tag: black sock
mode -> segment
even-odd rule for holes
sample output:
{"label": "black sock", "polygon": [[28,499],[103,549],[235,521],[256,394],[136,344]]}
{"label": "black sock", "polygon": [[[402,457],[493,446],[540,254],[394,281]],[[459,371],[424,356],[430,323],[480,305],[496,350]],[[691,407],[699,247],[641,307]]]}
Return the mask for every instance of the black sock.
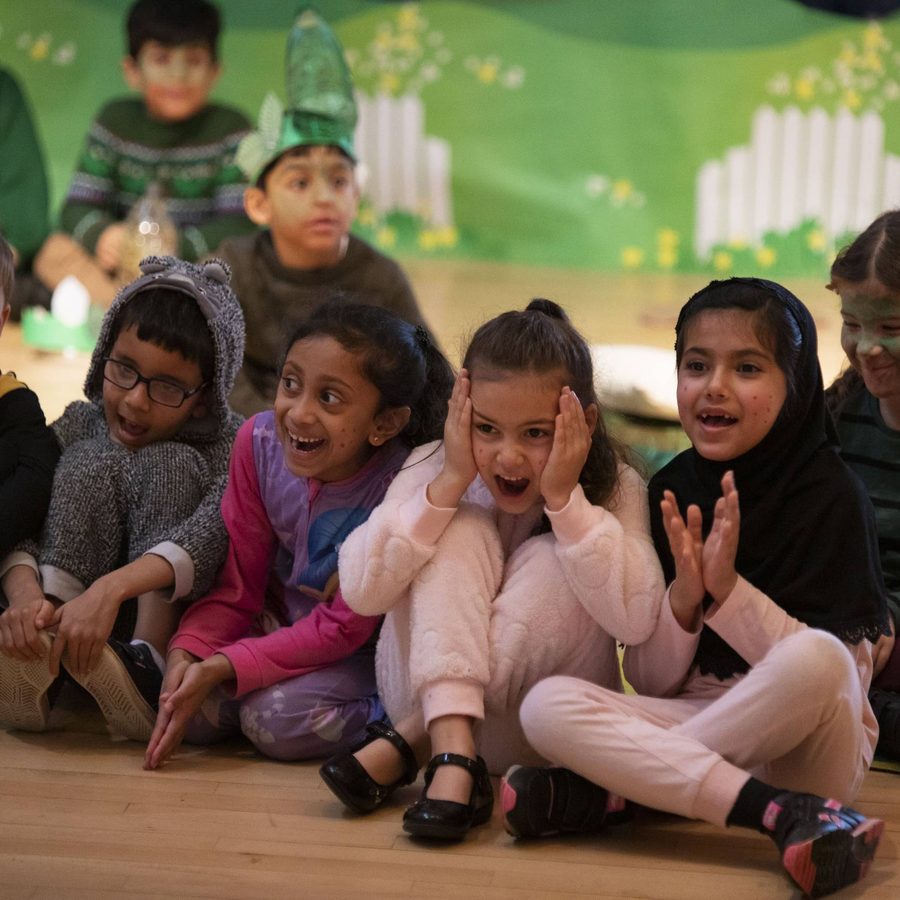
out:
{"label": "black sock", "polygon": [[741,790],[726,820],[726,826],[736,825],[764,832],[763,823],[764,813],[770,802],[785,791],[773,787],[754,778],[750,777]]}

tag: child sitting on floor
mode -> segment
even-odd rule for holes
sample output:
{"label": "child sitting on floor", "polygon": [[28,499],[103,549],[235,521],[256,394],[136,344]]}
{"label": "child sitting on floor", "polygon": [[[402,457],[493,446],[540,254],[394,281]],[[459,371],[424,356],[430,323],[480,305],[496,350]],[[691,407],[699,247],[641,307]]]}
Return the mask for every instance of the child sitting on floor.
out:
{"label": "child sitting on floor", "polygon": [[[155,723],[165,649],[184,606],[207,591],[226,555],[227,539],[219,507],[226,480],[229,452],[241,421],[226,402],[243,350],[243,318],[224,263],[210,262],[200,266],[171,258],[146,257],[142,276],[122,289],[104,319],[85,381],[86,400],[71,403],[52,427],[63,453],[55,473],[50,509],[38,544],[21,546],[0,563],[2,585],[10,606],[0,618],[0,682],[16,688],[0,691],[0,723],[38,732],[47,728],[50,702],[47,692],[60,676],[60,665],[93,695],[112,729],[132,739],[147,741]],[[113,627],[126,600],[137,597],[137,620],[124,614],[113,638]]]}
{"label": "child sitting on floor", "polygon": [[260,115],[260,130],[245,137],[236,156],[250,182],[243,198],[248,217],[263,228],[256,234],[229,238],[214,252],[230,264],[235,274],[234,287],[244,309],[248,332],[245,359],[231,398],[234,409],[247,416],[271,407],[278,382],[277,360],[285,332],[303,321],[324,301],[340,292],[355,294],[363,302],[388,309],[416,325],[425,322],[408,280],[399,265],[350,232],[359,204],[354,135],[357,113],[350,76],[338,39],[317,12],[306,7],[296,18],[288,42],[288,108],[284,110],[272,94],[267,97]]}
{"label": "child sitting on floor", "polygon": [[452,383],[451,368],[423,330],[380,308],[334,301],[324,305],[296,330],[288,344],[273,410],[255,416],[243,426],[236,440],[222,511],[230,539],[228,559],[212,591],[188,610],[171,644],[157,724],[146,753],[146,768],[156,768],[176,749],[183,735],[190,743],[209,743],[242,731],[264,755],[288,761],[320,756],[357,744],[370,724],[379,725],[384,713],[376,692],[372,638],[380,620],[356,614],[345,604],[337,575],[338,549],[347,534],[368,517],[413,447],[440,434]]}
{"label": "child sitting on floor", "polygon": [[254,228],[242,211],[243,175],[234,160],[237,146],[251,125],[241,111],[211,102],[209,96],[219,77],[218,41],[221,23],[218,9],[206,0],[135,0],[126,21],[127,53],[121,66],[127,83],[139,96],[114,99],[104,106],[90,128],[60,215],[61,230],[48,238],[35,260],[34,271],[51,290],[68,274],[74,274],[85,284],[93,300],[108,306],[121,282],[135,277],[133,272],[123,271],[128,237],[125,218],[154,182],[167,198],[167,212],[177,228],[177,246],[168,251],[190,261],[206,256],[228,235],[248,233]]}
{"label": "child sitting on floor", "polygon": [[870,698],[879,726],[878,752],[900,760],[900,646],[895,637],[900,617],[900,475],[897,464],[900,459],[900,211],[894,210],[881,215],[838,255],[831,268],[831,288],[840,296],[842,320],[841,344],[852,366],[825,392],[840,438],[842,457],[863,481],[875,510],[882,572],[887,586],[891,630],[876,642],[873,649],[873,678]]}
{"label": "child sitting on floor", "polygon": [[[0,371],[0,559],[21,540],[36,536],[43,521],[49,504],[54,470],[59,456],[59,448],[52,432],[47,425],[36,395],[17,379],[15,373]],[[14,259],[12,249],[4,238],[0,236],[0,334],[9,316],[14,280]],[[0,615],[0,629],[4,626]]]}
{"label": "child sitting on floor", "polygon": [[845,806],[856,797],[872,759],[877,729],[866,695],[872,668],[871,645],[888,627],[871,504],[829,440],[814,321],[806,308],[782,286],[764,280],[736,278],[711,284],[687,301],[675,326],[679,416],[693,446],[658,472],[650,482],[652,532],[669,584],[656,630],[643,645],[625,648],[625,674],[640,696],[627,696],[577,678],[555,677],[538,684],[522,703],[524,733],[544,756],[568,768],[512,768],[500,786],[507,830],[517,837],[596,831],[609,824],[612,797],[712,823],[757,829],[775,840],[785,868],[806,893],[819,897],[863,877],[869,866],[884,825]]}
{"label": "child sitting on floor", "polygon": [[363,614],[387,613],[378,648],[378,685],[394,729],[374,731],[367,746],[328,761],[320,772],[331,789],[348,807],[364,813],[383,803],[395,788],[416,779],[418,754],[432,748],[422,798],[404,814],[403,829],[421,838],[458,839],[490,818],[493,800],[488,771],[500,772],[512,761],[538,758],[525,741],[518,723],[518,707],[529,688],[551,673],[577,675],[622,690],[615,643],[644,641],[655,628],[663,586],[660,567],[650,539],[645,485],[606,434],[595,393],[590,349],[559,306],[539,298],[522,311],[507,312],[481,325],[471,340],[450,403],[443,444],[420,447],[391,487],[383,504],[343,543],[340,556],[341,583],[348,606]]}

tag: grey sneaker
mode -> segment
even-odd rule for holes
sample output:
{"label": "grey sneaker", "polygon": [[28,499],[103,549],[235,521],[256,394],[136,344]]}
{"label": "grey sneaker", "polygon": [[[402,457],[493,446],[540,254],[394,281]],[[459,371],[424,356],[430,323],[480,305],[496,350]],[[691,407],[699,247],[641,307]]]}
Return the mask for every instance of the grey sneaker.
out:
{"label": "grey sneaker", "polygon": [[132,740],[147,742],[154,728],[163,677],[148,647],[142,644],[134,645],[124,640],[110,639],[105,646],[99,664],[87,675],[72,675],[95,699],[107,723],[112,730]]}
{"label": "grey sneaker", "polygon": [[40,732],[47,729],[51,702],[48,694],[52,685],[61,679],[54,679],[47,667],[52,638],[48,633],[41,631],[38,636],[47,651],[42,659],[24,662],[0,653],[0,724],[13,728],[27,731]]}

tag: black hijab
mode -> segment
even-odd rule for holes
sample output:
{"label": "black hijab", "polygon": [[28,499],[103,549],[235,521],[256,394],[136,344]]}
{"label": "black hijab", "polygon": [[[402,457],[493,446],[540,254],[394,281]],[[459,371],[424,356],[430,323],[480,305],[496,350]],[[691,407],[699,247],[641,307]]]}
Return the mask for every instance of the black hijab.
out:
{"label": "black hijab", "polygon": [[[679,339],[688,321],[704,309],[749,308],[769,299],[783,307],[787,328],[775,337],[776,342],[791,344],[790,352],[775,353],[787,377],[787,400],[769,432],[759,443],[737,459],[721,462],[707,460],[692,448],[680,454],[651,479],[649,491],[652,534],[668,583],[674,578],[675,570],[659,507],[664,489],[674,492],[683,517],[690,503],[701,507],[704,537],[710,530],[724,472],[733,469],[740,500],[741,524],[735,570],[792,616],[810,626],[823,629],[852,644],[888,633],[886,597],[879,561],[874,515],[863,486],[838,457],[833,425],[826,411],[814,321],[805,306],[783,286],[762,279],[735,278],[714,282],[693,296],[682,309],[675,329]],[[750,665],[710,628],[704,624],[694,662],[703,674],[712,673],[722,680],[748,670]],[[751,298],[749,306],[730,301],[732,297]],[[707,594],[704,609],[713,602]]]}

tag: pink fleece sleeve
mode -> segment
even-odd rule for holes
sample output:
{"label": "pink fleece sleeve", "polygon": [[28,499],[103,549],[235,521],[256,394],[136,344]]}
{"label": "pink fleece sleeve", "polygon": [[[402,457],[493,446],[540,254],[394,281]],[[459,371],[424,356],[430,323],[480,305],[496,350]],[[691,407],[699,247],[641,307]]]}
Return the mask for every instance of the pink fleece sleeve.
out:
{"label": "pink fleece sleeve", "polygon": [[253,418],[239,428],[232,451],[228,481],[221,505],[222,515],[230,538],[226,561],[211,591],[188,608],[168,649],[183,649],[203,659],[246,636],[254,620],[263,607],[265,592],[276,542],[260,493],[252,446]]}
{"label": "pink fleece sleeve", "polygon": [[701,629],[700,625],[693,631],[686,631],[677,621],[671,607],[669,590],[665,590],[661,606],[660,615],[653,633],[644,643],[626,646],[623,661],[623,671],[627,680],[639,694],[657,697],[668,697],[677,695],[684,684],[690,670],[700,637]]}
{"label": "pink fleece sleeve", "polygon": [[340,585],[349,605],[360,614],[370,616],[384,614],[408,595],[409,586],[436,551],[437,542],[456,513],[456,508],[445,509],[432,506],[427,498],[426,487],[443,467],[443,445],[436,442],[415,449],[390,486],[384,499],[364,523],[358,526],[344,541],[339,552]]}
{"label": "pink fleece sleeve", "polygon": [[318,604],[310,614],[294,623],[263,636],[243,639],[219,651],[231,661],[237,676],[235,697],[271,685],[283,680],[310,672],[345,658],[363,646],[373,633],[380,618],[359,616],[348,608],[338,590],[331,602]]}
{"label": "pink fleece sleeve", "polygon": [[807,629],[807,625],[793,617],[780,607],[764,593],[739,576],[731,593],[722,603],[713,605],[705,614],[705,622],[714,630],[752,666],[756,665],[774,645],[793,633]]}

